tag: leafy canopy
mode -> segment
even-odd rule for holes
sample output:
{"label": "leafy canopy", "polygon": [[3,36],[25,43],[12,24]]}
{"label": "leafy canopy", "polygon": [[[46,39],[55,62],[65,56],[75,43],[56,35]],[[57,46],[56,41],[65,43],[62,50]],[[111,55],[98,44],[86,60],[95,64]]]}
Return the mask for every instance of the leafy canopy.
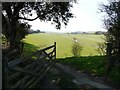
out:
{"label": "leafy canopy", "polygon": [[[3,2],[2,5],[2,27],[3,31],[2,32],[5,36],[7,38],[7,42],[9,43],[10,50],[11,48],[15,49],[14,48],[22,47],[20,43],[22,42],[20,42],[25,36],[27,31],[30,27],[30,25],[25,21],[33,21],[37,19],[40,19],[42,21],[50,21],[55,25],[57,29],[59,29],[61,28],[61,24],[64,23],[64,25],[67,25],[69,18],[73,18],[73,14],[70,11],[71,6],[72,8],[72,2]],[[11,51],[13,51],[12,49]]]}

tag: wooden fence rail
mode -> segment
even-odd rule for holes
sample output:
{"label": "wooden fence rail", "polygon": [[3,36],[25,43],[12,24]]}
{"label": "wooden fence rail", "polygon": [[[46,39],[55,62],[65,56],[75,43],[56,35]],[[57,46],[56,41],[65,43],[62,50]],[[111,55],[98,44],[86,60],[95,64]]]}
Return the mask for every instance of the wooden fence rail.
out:
{"label": "wooden fence rail", "polygon": [[[54,45],[47,47],[43,49],[39,50],[35,52],[29,56],[17,59],[9,62],[7,59],[4,60],[5,62],[3,66],[3,88],[31,88],[35,87],[37,83],[41,80],[50,68],[55,64],[53,60],[54,59],[56,59],[56,43],[55,41]],[[50,50],[48,53],[47,50]]]}

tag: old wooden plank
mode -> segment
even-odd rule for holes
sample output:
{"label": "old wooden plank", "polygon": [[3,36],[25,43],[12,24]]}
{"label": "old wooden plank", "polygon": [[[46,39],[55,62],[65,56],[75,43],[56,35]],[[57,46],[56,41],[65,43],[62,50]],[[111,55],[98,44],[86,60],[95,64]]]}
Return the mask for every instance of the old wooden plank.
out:
{"label": "old wooden plank", "polygon": [[26,88],[32,84],[37,78],[38,80],[38,77],[32,77],[34,78],[30,78],[32,79],[25,84],[25,83],[19,87],[22,88]]}
{"label": "old wooden plank", "polygon": [[[55,57],[56,60],[56,42],[54,42],[54,46],[53,44],[54,48],[51,52],[47,53],[48,52],[43,51],[47,57],[48,57],[51,61],[53,57]],[[54,52],[54,56],[53,55]]]}
{"label": "old wooden plank", "polygon": [[24,82],[29,78],[32,76],[27,77],[29,76],[26,76],[20,80],[14,85],[11,87],[9,88],[16,88],[21,84],[23,83],[21,82]]}
{"label": "old wooden plank", "polygon": [[28,88],[32,88],[35,87],[38,82],[44,77],[48,70],[49,72],[50,68],[54,65],[54,63],[50,65],[48,65],[50,66],[46,68],[46,69],[38,79],[35,80],[37,81],[33,81],[35,82],[31,84]]}
{"label": "old wooden plank", "polygon": [[[36,80],[34,79],[38,79],[38,77],[33,77],[32,79],[25,84],[24,84],[19,87],[26,88],[30,85]],[[37,73],[39,73],[41,78],[42,75],[44,70],[45,72],[46,68],[47,67],[43,67],[42,70],[39,70],[39,68],[38,68],[37,72],[38,70],[40,71]]]}
{"label": "old wooden plank", "polygon": [[[15,78],[20,77],[18,76],[22,75],[22,72],[16,72],[16,73],[9,76],[8,81],[10,82]],[[33,66],[31,66],[33,67],[28,70],[35,70],[33,69],[37,66],[35,65]]]}
{"label": "old wooden plank", "polygon": [[[41,68],[38,68],[38,70],[35,71],[38,73],[42,76],[43,73],[44,73],[44,71],[46,71],[50,65],[51,66],[53,63],[47,63],[47,65],[45,65],[46,63],[44,63],[45,66],[42,69]],[[24,84],[20,86],[20,88],[26,88],[33,83],[38,77],[37,78],[36,77],[32,78],[32,79],[24,85]],[[40,69],[41,69],[41,70]],[[38,72],[37,71],[38,71]]]}
{"label": "old wooden plank", "polygon": [[[39,60],[35,60],[34,62],[30,64],[25,67],[24,68],[24,69],[28,69],[35,65],[37,63],[41,63],[45,60],[43,58],[43,61],[41,57],[41,61],[39,58]],[[15,73],[11,75],[8,77],[8,81],[14,78],[18,75],[20,74],[20,72],[16,72],[18,73]]]}
{"label": "old wooden plank", "polygon": [[[21,88],[25,88],[31,84],[36,78],[37,78],[39,77],[35,77],[31,78],[28,82],[24,83],[26,82],[22,82],[22,84],[18,87]],[[37,67],[35,71],[38,72],[36,71],[40,70],[41,66],[40,66],[38,67]],[[28,75],[25,77],[30,77],[30,75]]]}
{"label": "old wooden plank", "polygon": [[[11,87],[12,88],[16,88],[21,85],[24,86],[22,85],[26,83],[24,82],[28,81],[26,80],[33,77],[32,76],[28,74],[29,75],[27,75],[17,82],[16,84]],[[41,66],[38,66],[37,68],[33,70],[34,72],[38,70]]]}
{"label": "old wooden plank", "polygon": [[10,69],[12,69],[23,73],[28,74],[35,76],[40,76],[40,75],[32,71],[21,68],[16,66],[16,67]]}
{"label": "old wooden plank", "polygon": [[[25,83],[27,80],[28,79],[30,78],[34,81],[30,75],[28,75],[26,76],[15,84],[16,85],[12,86],[12,88],[16,88],[16,87],[20,86],[19,89],[22,85],[22,89],[24,84],[26,85],[26,86],[32,83],[31,80],[26,84]],[[34,71],[33,69],[34,72],[39,70],[41,67],[42,66],[38,66]],[[45,69],[41,69],[43,70],[39,72],[41,72],[45,70],[46,68],[47,67],[42,67]],[[41,76],[41,73],[38,74]],[[34,79],[36,78],[35,76]]]}
{"label": "old wooden plank", "polygon": [[52,56],[50,57],[56,59],[56,55],[54,55]]}
{"label": "old wooden plank", "polygon": [[12,61],[8,62],[8,68],[12,67],[24,61],[24,60],[28,60],[32,58],[32,56],[37,54],[41,52],[42,51],[37,51],[28,56],[17,59]]}
{"label": "old wooden plank", "polygon": [[[24,82],[29,78],[30,78],[30,75],[28,75],[25,77],[20,81],[15,84],[12,88],[14,88],[18,86],[23,83]],[[45,68],[44,66],[44,68],[41,72],[40,70],[41,74],[40,75],[41,79],[44,75],[45,70],[46,71],[47,71],[51,68],[49,67]],[[27,85],[27,86],[35,80],[36,79],[38,78],[34,78],[28,82],[31,82],[28,84]],[[42,72],[43,70],[44,72],[42,74]],[[36,70],[38,70],[37,68]],[[49,64],[49,66],[50,66],[50,65]],[[39,79],[40,79],[40,78],[39,77]],[[22,82],[22,83],[21,83],[21,82]]]}
{"label": "old wooden plank", "polygon": [[[25,67],[24,68],[24,69],[28,69],[35,65],[37,63],[41,61],[39,60],[35,60],[34,62],[30,64]],[[8,77],[8,81],[10,81],[11,80],[22,73],[18,72],[16,73],[15,73],[11,75]]]}
{"label": "old wooden plank", "polygon": [[[21,72],[24,74],[27,74],[24,78],[19,81],[14,85],[12,86],[14,87],[18,87],[18,86],[22,87],[20,86],[25,85],[23,83],[27,82],[24,80],[26,80],[32,76],[29,75],[37,76],[41,77],[45,75],[43,74],[48,71],[50,68],[50,66],[53,64],[50,62],[48,63],[48,60],[47,62],[43,60],[39,60],[45,63],[47,63],[51,65],[48,66],[47,64],[45,65],[44,63],[42,70],[41,68],[37,68],[36,71],[39,70],[41,73],[41,75],[35,72],[33,73],[34,72],[27,69],[26,71],[26,68],[22,68],[15,66],[20,63],[21,63],[22,59],[28,59],[33,57],[31,56],[37,56],[37,58],[40,53],[41,55],[41,52],[44,52],[45,54],[46,55],[41,58],[40,59],[48,57],[51,61],[52,59],[52,58],[56,56],[56,55],[51,55],[54,53],[55,54],[56,52],[56,43],[55,41],[54,45],[48,47],[41,50],[39,50],[36,52],[32,54],[30,54],[32,55],[27,57],[20,59],[17,60],[19,61],[15,60],[9,63],[8,67],[13,69],[19,71],[18,73],[14,73],[16,74],[12,75],[12,77],[15,76],[20,75],[20,73],[19,72]],[[46,53],[45,51],[54,47],[53,51],[49,53]],[[35,82],[35,83],[39,81],[38,80],[37,81],[35,77],[31,80],[31,84],[34,80]],[[33,65],[29,66],[30,69],[31,67],[31,69],[35,67],[31,66]],[[34,83],[33,85],[31,86],[35,85]],[[22,85],[21,84],[22,81]],[[29,84],[30,86],[30,83]]]}
{"label": "old wooden plank", "polygon": [[44,50],[43,52],[45,53],[46,57],[48,57],[51,61],[52,59]]}
{"label": "old wooden plank", "polygon": [[7,67],[8,63],[8,59],[9,58],[5,57],[3,58],[4,62],[2,62],[3,64],[3,69],[2,67],[3,73],[3,78],[2,81],[3,79],[2,87],[4,88],[8,88],[9,87],[7,79],[8,79],[8,68]]}
{"label": "old wooden plank", "polygon": [[18,59],[14,60],[8,63],[8,68],[12,67],[22,62],[22,60],[21,59]]}
{"label": "old wooden plank", "polygon": [[41,51],[45,51],[54,47],[56,45],[51,45],[53,46],[50,46],[40,50]]}
{"label": "old wooden plank", "polygon": [[51,55],[55,52],[53,51],[52,51],[47,54],[50,55]]}
{"label": "old wooden plank", "polygon": [[[50,46],[43,49],[37,51],[28,56],[14,60],[8,63],[8,67],[12,67],[20,63],[24,60],[30,59],[31,57],[31,56],[41,53],[39,52],[44,52],[44,51],[57,46],[55,45],[57,44]],[[50,58],[50,57],[49,56],[49,58]]]}

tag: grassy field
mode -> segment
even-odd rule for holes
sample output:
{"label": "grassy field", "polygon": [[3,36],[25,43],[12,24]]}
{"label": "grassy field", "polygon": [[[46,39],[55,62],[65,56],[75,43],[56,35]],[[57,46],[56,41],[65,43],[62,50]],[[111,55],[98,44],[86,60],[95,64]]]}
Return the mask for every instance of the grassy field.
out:
{"label": "grassy field", "polygon": [[57,44],[57,58],[60,58],[69,57],[73,56],[71,52],[71,48],[73,43],[73,38],[75,38],[79,41],[77,42],[80,43],[83,47],[83,49],[81,55],[84,56],[90,56],[99,55],[99,53],[95,50],[99,47],[97,47],[97,43],[103,42],[105,41],[101,38],[105,36],[101,35],[93,35],[77,34],[78,35],[71,34],[67,34],[51,33],[40,33],[38,34],[31,34],[27,35],[25,39],[22,41],[25,41],[27,43],[32,44],[40,48],[40,49],[48,46],[53,44],[55,41]]}
{"label": "grassy field", "polygon": [[102,56],[86,56],[82,57],[75,57],[61,58],[57,59],[56,62],[59,62],[63,64],[68,65],[75,68],[76,69],[82,71],[91,73],[95,75],[102,76],[103,75],[105,71],[104,70],[104,65],[106,57]]}

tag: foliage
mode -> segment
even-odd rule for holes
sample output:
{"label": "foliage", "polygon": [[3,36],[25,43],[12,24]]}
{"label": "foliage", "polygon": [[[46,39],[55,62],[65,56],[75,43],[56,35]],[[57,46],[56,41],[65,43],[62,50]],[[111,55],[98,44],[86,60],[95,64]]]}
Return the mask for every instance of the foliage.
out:
{"label": "foliage", "polygon": [[[24,20],[31,21],[35,20],[39,18],[42,21],[50,21],[55,24],[57,29],[60,29],[61,25],[61,23],[64,23],[66,26],[69,20],[69,18],[73,17],[73,15],[74,14],[70,13],[70,7],[72,7],[72,3],[71,5],[70,2],[63,2],[65,3],[61,2],[62,3],[54,2],[3,2],[2,5],[2,23],[3,33],[6,37],[10,43],[10,45],[14,45],[16,42],[16,38],[19,38],[15,36],[17,36],[17,32],[19,32],[19,29],[17,27],[19,22],[21,28],[21,25],[26,26],[28,26],[27,28],[29,28],[28,22],[27,24]],[[36,17],[32,18],[31,16],[33,16],[36,12]],[[24,31],[23,34],[25,33]]]}
{"label": "foliage", "polygon": [[3,35],[2,34],[2,38],[1,41],[2,39],[2,44],[6,44],[5,45],[7,44],[7,40],[5,36]]}
{"label": "foliage", "polygon": [[98,43],[96,51],[101,55],[106,55],[106,44],[104,43]]}
{"label": "foliage", "polygon": [[106,72],[110,73],[113,67],[119,68],[115,66],[119,64],[120,67],[120,1],[118,0],[113,0],[109,2],[110,3],[106,5],[102,5],[101,10],[101,11],[106,13],[106,18],[105,16],[104,23],[105,27],[108,31],[106,34],[106,41],[110,44],[109,51],[111,48],[110,54],[111,52],[110,58],[111,56],[111,60],[108,60],[108,67],[106,68],[109,68],[105,70],[107,70]]}
{"label": "foliage", "polygon": [[64,58],[60,58],[55,61],[60,62],[61,62],[61,63],[69,65],[73,67],[78,70],[80,70],[84,72],[85,70],[85,72],[89,72],[95,75],[96,75],[100,76],[104,74],[104,65],[105,57],[103,56],[85,56],[83,57],[74,57]]}
{"label": "foliage", "polygon": [[[72,18],[74,14],[70,13],[70,8],[72,7],[72,3],[68,2],[3,2],[2,5],[2,32],[5,36],[7,39],[8,44],[9,42],[9,47],[7,48],[9,52],[5,51],[4,55],[5,54],[11,53],[10,57],[11,56],[15,58],[18,57],[20,57],[22,49],[23,49],[23,45],[21,41],[25,36],[26,35],[28,30],[30,27],[30,25],[25,21],[32,21],[38,19],[40,19],[42,21],[51,21],[51,23],[55,24],[56,28],[59,29],[61,28],[61,23],[64,23],[64,25],[67,25],[69,18]],[[15,54],[17,55],[14,55]]]}
{"label": "foliage", "polygon": [[72,53],[75,57],[80,56],[82,49],[82,47],[79,43],[75,42],[74,42],[72,46]]}

